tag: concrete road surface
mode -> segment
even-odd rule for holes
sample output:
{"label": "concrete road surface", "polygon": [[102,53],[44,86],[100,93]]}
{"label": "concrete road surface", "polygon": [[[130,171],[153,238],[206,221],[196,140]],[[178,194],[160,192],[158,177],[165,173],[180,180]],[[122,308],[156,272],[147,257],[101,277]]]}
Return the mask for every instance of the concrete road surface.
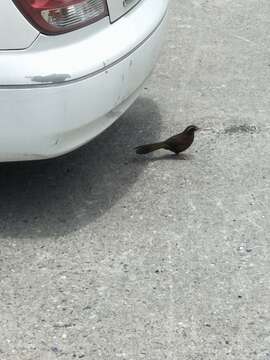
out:
{"label": "concrete road surface", "polygon": [[[270,0],[171,0],[167,38],[162,55],[154,73],[137,102],[116,124],[90,144],[64,158],[38,163],[0,165],[0,360],[52,360],[56,359],[117,360],[270,360],[270,163]],[[133,146],[165,138],[178,132],[191,122],[204,128],[183,158],[169,155],[164,151],[140,157],[134,154]]]}

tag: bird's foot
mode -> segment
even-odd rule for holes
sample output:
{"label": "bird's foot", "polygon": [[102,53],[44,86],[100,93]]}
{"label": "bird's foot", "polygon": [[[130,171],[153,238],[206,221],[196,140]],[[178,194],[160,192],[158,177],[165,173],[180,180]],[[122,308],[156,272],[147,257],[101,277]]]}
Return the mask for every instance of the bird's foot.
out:
{"label": "bird's foot", "polygon": [[187,160],[188,158],[188,157],[182,153],[175,153],[174,156],[180,158],[178,159]]}

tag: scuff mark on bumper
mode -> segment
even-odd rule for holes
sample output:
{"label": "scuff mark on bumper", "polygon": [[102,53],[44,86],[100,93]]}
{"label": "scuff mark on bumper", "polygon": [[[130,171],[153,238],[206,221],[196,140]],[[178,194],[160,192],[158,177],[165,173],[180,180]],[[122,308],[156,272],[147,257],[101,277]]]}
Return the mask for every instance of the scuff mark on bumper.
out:
{"label": "scuff mark on bumper", "polygon": [[51,84],[63,83],[63,82],[67,81],[67,79],[71,78],[71,75],[67,74],[58,74],[54,73],[56,74],[51,74],[43,76],[40,75],[28,77],[29,78],[30,78],[32,82]]}

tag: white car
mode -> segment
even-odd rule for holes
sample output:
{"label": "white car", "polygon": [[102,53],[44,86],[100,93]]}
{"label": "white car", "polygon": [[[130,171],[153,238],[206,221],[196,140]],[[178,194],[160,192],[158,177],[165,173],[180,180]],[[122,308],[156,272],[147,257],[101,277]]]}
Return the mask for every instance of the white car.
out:
{"label": "white car", "polygon": [[17,161],[50,158],[69,152],[89,141],[111,125],[134,101],[157,61],[162,43],[166,22],[166,16],[169,0],[0,0],[0,161]]}

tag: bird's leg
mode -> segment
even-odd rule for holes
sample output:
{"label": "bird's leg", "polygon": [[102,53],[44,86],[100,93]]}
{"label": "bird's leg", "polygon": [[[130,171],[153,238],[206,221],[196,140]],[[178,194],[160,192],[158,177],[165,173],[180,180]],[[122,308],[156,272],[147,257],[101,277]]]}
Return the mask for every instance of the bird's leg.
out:
{"label": "bird's leg", "polygon": [[181,152],[175,152],[174,155],[183,160],[187,160],[187,157],[185,156],[186,155]]}

